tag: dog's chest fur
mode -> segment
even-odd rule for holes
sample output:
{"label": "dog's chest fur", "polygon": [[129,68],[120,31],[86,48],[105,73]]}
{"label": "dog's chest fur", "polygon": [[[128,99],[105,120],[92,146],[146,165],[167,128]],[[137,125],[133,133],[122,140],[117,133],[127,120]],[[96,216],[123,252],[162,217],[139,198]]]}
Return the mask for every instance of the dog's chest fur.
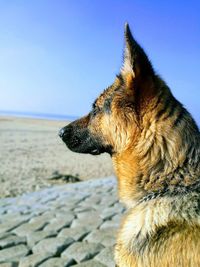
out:
{"label": "dog's chest fur", "polygon": [[160,236],[160,239],[162,234],[162,229],[167,229],[165,228],[169,227],[173,230],[173,226],[180,226],[184,224],[188,225],[199,224],[200,226],[200,197],[198,192],[192,192],[182,196],[181,195],[177,196],[169,197],[168,196],[156,198],[151,200],[146,200],[142,201],[134,206],[135,207],[130,208],[122,223],[120,233],[118,237],[119,242],[136,254],[141,252],[147,250],[151,240],[151,247],[152,245],[152,241],[155,235],[158,235],[159,230],[161,232],[158,237],[157,242]]}

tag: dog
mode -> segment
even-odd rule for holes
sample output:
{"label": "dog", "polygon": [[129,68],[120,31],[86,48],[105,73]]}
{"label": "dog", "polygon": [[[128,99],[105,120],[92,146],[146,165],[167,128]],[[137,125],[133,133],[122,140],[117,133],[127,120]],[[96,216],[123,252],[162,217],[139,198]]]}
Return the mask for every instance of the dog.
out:
{"label": "dog", "polygon": [[119,198],[126,206],[128,210],[120,226],[115,249],[115,259],[117,267],[200,267],[200,135],[198,127],[190,114],[172,94],[168,86],[156,73],[151,63],[143,49],[133,37],[128,24],[125,25],[125,44],[123,65],[113,84],[106,89],[95,101],[89,114],[71,123],[60,130],[60,136],[70,150],[75,152],[96,155],[106,152],[110,154],[118,181]]}

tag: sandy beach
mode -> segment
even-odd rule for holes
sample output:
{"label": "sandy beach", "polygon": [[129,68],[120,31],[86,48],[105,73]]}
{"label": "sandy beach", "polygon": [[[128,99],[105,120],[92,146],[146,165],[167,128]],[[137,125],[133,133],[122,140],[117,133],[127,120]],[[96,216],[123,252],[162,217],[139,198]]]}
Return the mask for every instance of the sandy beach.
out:
{"label": "sandy beach", "polygon": [[50,179],[56,175],[54,174],[67,175],[72,175],[83,180],[94,178],[109,176],[113,174],[112,164],[109,155],[103,154],[99,156],[83,155],[71,152],[67,148],[58,136],[59,129],[66,125],[66,121],[55,121],[39,119],[38,119],[2,116],[0,118],[0,198],[20,195],[24,193],[34,191],[57,184],[67,183],[62,179]]}

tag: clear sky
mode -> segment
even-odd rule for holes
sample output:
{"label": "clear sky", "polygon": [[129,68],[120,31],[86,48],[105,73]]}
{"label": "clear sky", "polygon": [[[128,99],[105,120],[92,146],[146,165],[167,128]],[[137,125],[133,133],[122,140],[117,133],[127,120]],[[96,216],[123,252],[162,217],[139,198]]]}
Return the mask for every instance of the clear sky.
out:
{"label": "clear sky", "polygon": [[165,1],[155,0],[47,0],[0,0],[0,110],[28,111],[33,112],[80,116],[88,112],[93,101],[103,89],[113,82],[115,76],[119,71],[122,61],[124,23],[128,21],[135,37],[147,52],[156,70],[167,82],[176,97],[183,102],[200,124],[200,14],[200,1],[172,0]]}

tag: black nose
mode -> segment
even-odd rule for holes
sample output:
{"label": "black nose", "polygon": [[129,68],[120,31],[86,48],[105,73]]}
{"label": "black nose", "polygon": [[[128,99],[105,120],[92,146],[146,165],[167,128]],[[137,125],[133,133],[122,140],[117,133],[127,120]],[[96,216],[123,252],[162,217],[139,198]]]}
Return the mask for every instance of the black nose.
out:
{"label": "black nose", "polygon": [[59,135],[63,140],[69,138],[71,134],[72,128],[68,126],[67,126],[63,128],[59,131]]}
{"label": "black nose", "polygon": [[61,130],[60,128],[58,135],[62,138],[63,138],[65,131],[63,127]]}

